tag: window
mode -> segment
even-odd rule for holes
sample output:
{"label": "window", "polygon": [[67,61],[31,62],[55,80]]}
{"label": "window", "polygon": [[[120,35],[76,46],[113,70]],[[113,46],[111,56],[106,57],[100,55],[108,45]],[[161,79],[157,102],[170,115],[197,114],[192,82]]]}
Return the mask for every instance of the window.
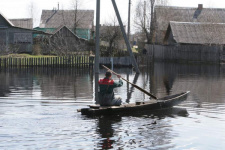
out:
{"label": "window", "polygon": [[32,43],[32,33],[14,33],[14,43]]}

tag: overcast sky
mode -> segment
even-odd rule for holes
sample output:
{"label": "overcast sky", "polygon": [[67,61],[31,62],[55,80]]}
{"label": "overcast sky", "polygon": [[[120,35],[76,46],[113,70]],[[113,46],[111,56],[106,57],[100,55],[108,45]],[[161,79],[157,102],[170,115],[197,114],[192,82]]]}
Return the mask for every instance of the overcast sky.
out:
{"label": "overcast sky", "polygon": [[[36,26],[40,25],[38,23],[40,19],[42,9],[53,9],[53,7],[58,7],[58,2],[59,4],[60,9],[71,9],[72,7],[72,0],[1,0],[0,5],[0,12],[4,14],[4,16],[8,18],[8,19],[15,18],[26,18],[30,17],[28,9],[32,1],[33,3],[35,12],[36,12],[34,17],[37,18],[36,25],[34,26]],[[168,0],[170,1],[170,5],[176,6],[189,7],[197,7],[198,4],[203,4],[203,8],[204,7],[225,8],[225,0]],[[115,16],[111,1],[112,0],[101,0],[101,18],[100,20],[102,24],[103,24],[111,19]],[[128,1],[130,0],[116,0],[117,5],[124,23],[127,23],[128,17]],[[82,1],[82,9],[91,9],[95,10],[96,6],[96,0],[79,0]],[[131,0],[132,4],[132,11],[130,12],[134,12],[135,7],[136,3],[140,0]],[[131,14],[132,17],[135,14]]]}

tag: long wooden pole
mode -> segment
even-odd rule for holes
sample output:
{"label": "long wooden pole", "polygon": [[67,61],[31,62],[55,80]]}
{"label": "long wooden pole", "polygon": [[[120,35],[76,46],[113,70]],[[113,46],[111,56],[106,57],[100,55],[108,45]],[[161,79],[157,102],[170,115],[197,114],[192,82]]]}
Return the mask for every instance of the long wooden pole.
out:
{"label": "long wooden pole", "polygon": [[99,31],[100,23],[100,0],[97,0],[96,5],[96,11],[97,9],[96,14],[96,39],[95,43],[96,41],[95,48],[95,69],[94,67],[95,73],[95,100],[97,104],[99,103],[98,96],[98,88],[99,72],[99,49],[100,45],[99,47],[100,35]]}
{"label": "long wooden pole", "polygon": [[129,0],[128,7],[128,25],[127,36],[129,43],[130,41],[130,10],[131,4],[131,0]]}
{"label": "long wooden pole", "polygon": [[[158,98],[147,91],[136,85],[121,77],[121,79],[127,82],[139,90],[143,92],[149,96],[155,99],[159,99]],[[102,65],[103,67],[111,72],[116,75],[120,75],[115,72],[106,67],[107,66]]]}

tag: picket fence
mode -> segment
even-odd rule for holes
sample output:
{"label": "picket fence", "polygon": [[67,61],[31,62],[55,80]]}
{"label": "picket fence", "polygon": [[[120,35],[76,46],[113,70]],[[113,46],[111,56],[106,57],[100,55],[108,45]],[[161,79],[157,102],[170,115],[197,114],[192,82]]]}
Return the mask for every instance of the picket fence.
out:
{"label": "picket fence", "polygon": [[0,67],[32,67],[36,66],[51,67],[89,67],[93,66],[94,62],[94,57],[86,56],[70,56],[68,57],[49,57],[31,58],[0,58]]}

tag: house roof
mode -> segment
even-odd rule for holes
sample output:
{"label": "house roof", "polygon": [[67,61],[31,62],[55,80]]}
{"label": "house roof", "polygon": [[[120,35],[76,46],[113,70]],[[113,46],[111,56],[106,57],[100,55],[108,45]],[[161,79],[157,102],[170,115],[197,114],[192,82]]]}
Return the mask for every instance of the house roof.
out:
{"label": "house roof", "polygon": [[[35,30],[34,30],[31,28],[32,29],[20,27],[16,26],[8,19],[1,13],[0,14],[0,28],[8,28],[8,27],[20,29],[28,31],[31,31],[32,33],[45,34],[49,34],[41,31]],[[7,27],[6,25],[7,23]]]}
{"label": "house roof", "polygon": [[87,41],[87,40],[79,37],[72,32],[67,26],[63,25],[60,26],[54,31],[50,37],[54,37],[54,35],[56,35],[59,31],[63,29],[63,28],[69,31],[75,38],[80,40],[83,41]]}
{"label": "house roof", "polygon": [[187,22],[204,22],[221,23],[225,23],[225,9],[215,8],[211,8],[185,7],[164,6],[163,6],[156,6],[155,9],[156,18],[156,22],[158,30],[166,30],[168,26],[170,21]]}
{"label": "house roof", "polygon": [[203,5],[199,5],[198,7],[184,7],[164,6],[155,6],[155,18],[156,26],[154,34],[155,39],[155,43],[161,43],[162,45],[166,32],[166,31],[170,21],[185,22],[204,22],[221,23],[225,23],[225,9],[215,8],[203,8]]}
{"label": "house roof", "polygon": [[[11,27],[13,27],[15,25],[9,20],[0,12],[0,17]],[[0,26],[2,26],[1,23],[0,21]]]}
{"label": "house roof", "polygon": [[174,39],[177,43],[196,44],[225,44],[225,23],[209,23],[189,22],[177,22],[171,21],[167,31],[167,35],[169,30],[170,32],[171,30]]}
{"label": "house roof", "polygon": [[[62,25],[64,25],[68,27],[69,28],[73,28],[75,23],[75,13],[76,15],[75,10],[42,10],[41,20],[40,24],[40,28],[57,28]],[[76,22],[78,23],[77,27],[79,28],[86,29],[91,29],[93,24],[94,18],[94,10],[77,10],[77,20]]]}
{"label": "house roof", "polygon": [[31,18],[24,18],[20,19],[9,19],[15,26],[23,28],[32,29],[33,29],[33,19]]}

